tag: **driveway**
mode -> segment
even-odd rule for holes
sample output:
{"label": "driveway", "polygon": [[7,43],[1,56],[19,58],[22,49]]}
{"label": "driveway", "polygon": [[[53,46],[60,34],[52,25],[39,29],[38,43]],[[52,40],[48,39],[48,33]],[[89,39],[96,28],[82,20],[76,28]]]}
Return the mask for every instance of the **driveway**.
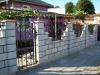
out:
{"label": "driveway", "polygon": [[82,50],[79,52],[72,55],[68,56],[56,61],[46,65],[42,67],[40,67],[33,69],[26,70],[19,73],[16,75],[84,75],[82,74],[88,75],[92,75],[90,74],[94,75],[96,74],[100,75],[100,43],[99,43],[95,46],[91,46],[93,47]]}

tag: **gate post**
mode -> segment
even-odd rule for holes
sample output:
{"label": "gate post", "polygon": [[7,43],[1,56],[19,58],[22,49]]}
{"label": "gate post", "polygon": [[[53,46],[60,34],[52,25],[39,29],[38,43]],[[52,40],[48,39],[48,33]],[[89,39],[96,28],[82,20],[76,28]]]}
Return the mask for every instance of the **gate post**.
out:
{"label": "gate post", "polygon": [[16,52],[16,38],[15,34],[16,36],[15,27],[15,21],[11,20],[5,20],[0,22],[1,26],[0,31],[0,75],[10,75],[8,74],[12,75],[10,74],[15,74],[16,70],[17,72],[17,67]]}
{"label": "gate post", "polygon": [[34,24],[36,28],[37,35],[36,42],[36,47],[37,55],[37,59],[39,63],[39,65],[42,65],[46,63],[44,62],[48,62],[48,55],[47,57],[45,51],[46,51],[48,47],[49,46],[45,45],[45,40],[48,39],[48,33],[44,31],[44,23],[41,21],[35,21]]}

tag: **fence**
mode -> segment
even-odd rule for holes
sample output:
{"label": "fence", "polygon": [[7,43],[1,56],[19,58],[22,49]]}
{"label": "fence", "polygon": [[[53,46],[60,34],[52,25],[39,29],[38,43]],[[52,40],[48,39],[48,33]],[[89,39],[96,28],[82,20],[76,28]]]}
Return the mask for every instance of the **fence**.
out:
{"label": "fence", "polygon": [[[52,37],[48,35],[50,33],[46,31],[45,30],[44,22],[40,21],[35,21],[34,23],[33,21],[33,26],[35,26],[37,34],[36,43],[36,56],[37,54],[36,58],[38,62],[38,65],[43,65],[50,62],[58,59],[65,56],[70,55],[81,50],[94,45],[97,43],[97,25],[94,26],[94,28],[92,28],[93,34],[92,33],[90,36],[88,28],[89,29],[87,25],[84,25],[82,28],[82,32],[80,36],[76,37],[76,35],[73,29],[73,25],[71,23],[67,24],[62,32],[63,32],[61,36],[60,34],[60,39],[52,40]],[[19,63],[17,63],[18,56],[17,55],[17,50],[18,48],[16,46],[16,28],[15,28],[16,26],[15,21],[9,20],[11,21],[4,21],[0,22],[1,26],[0,31],[0,74],[3,75],[11,74],[16,72],[17,70],[18,72],[18,67]],[[26,54],[26,59],[27,57],[30,54]],[[32,65],[28,66],[31,67],[32,67]],[[26,47],[25,49],[27,50]],[[33,36],[32,38],[34,38]],[[27,66],[26,68],[28,68]]]}
{"label": "fence", "polygon": [[[92,27],[93,34],[91,35],[89,31],[88,25],[84,25],[81,29],[82,30],[80,36],[76,36],[75,32],[74,34],[73,25],[71,23],[67,24],[67,26],[65,30],[61,36],[61,39],[53,40],[52,42],[52,38],[54,38],[47,35],[50,33],[44,31],[44,23],[42,22],[35,22],[36,27],[37,31],[37,42],[38,40],[37,45],[38,57],[39,61],[41,64],[45,64],[45,63],[53,61],[60,58],[60,57],[64,57],[65,56],[70,55],[81,50],[94,45],[97,43],[97,25],[94,26],[94,28]],[[54,33],[53,35],[55,35]]]}

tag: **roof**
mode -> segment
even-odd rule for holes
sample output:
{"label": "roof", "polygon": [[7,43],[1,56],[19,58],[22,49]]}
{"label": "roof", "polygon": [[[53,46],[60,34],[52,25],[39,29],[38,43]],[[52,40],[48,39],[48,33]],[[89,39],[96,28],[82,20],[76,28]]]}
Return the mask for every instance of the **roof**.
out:
{"label": "roof", "polygon": [[[54,6],[41,0],[11,0],[12,1],[20,2],[32,4],[39,5],[51,8],[55,7]],[[5,2],[7,1],[5,0],[0,0],[0,3]],[[7,0],[9,1],[11,1],[9,0]]]}
{"label": "roof", "polygon": [[94,15],[100,17],[100,13],[98,13],[96,14]]}
{"label": "roof", "polygon": [[30,3],[43,6],[49,7],[53,7],[54,6],[41,0],[17,0],[15,1],[21,2]]}

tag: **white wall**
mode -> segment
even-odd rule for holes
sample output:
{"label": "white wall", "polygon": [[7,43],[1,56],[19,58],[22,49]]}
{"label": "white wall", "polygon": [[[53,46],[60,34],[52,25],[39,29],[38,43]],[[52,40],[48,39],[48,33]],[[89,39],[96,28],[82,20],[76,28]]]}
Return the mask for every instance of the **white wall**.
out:
{"label": "white wall", "polygon": [[51,12],[61,14],[65,14],[65,8],[50,8],[49,7],[48,12]]}
{"label": "white wall", "polygon": [[39,21],[35,22],[37,31],[37,44],[38,60],[40,65],[42,65],[53,61],[61,58],[62,57],[73,54],[74,53],[84,49],[85,48],[95,45],[97,42],[97,26],[95,26],[93,35],[90,35],[88,31],[88,26],[86,25],[84,25],[84,27],[82,31],[82,33],[80,37],[76,37],[74,33],[74,31],[72,27],[72,24],[68,24],[66,29],[64,33],[64,37],[63,35],[61,40],[52,41],[48,36],[48,32],[45,32],[44,30],[44,26],[43,22],[37,22]]}

